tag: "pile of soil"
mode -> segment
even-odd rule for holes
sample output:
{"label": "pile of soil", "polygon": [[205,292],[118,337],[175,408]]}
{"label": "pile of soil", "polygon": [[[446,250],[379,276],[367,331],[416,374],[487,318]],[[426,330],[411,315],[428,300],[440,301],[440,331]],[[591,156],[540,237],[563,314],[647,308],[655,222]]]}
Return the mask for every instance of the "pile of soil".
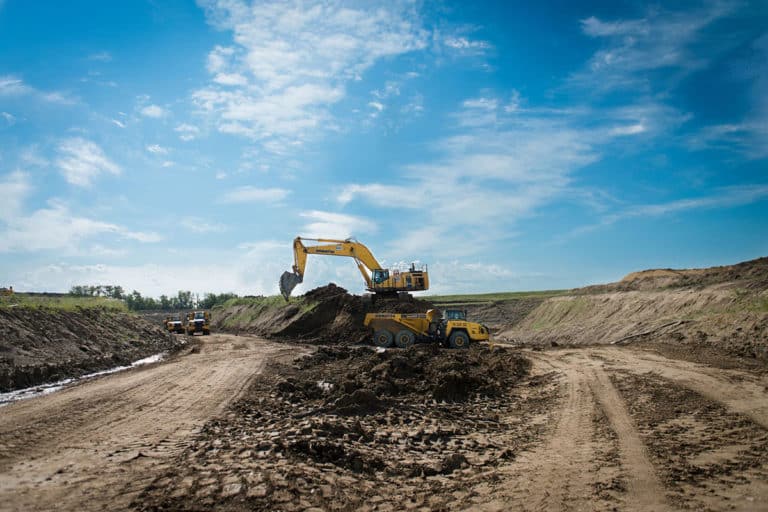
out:
{"label": "pile of soil", "polygon": [[552,397],[531,399],[520,395],[545,384],[538,381],[519,386],[527,377],[530,363],[512,350],[476,346],[460,351],[420,345],[404,350],[378,351],[368,347],[350,348],[323,347],[290,367],[280,367],[261,376],[227,415],[206,425],[188,450],[135,501],[134,506],[149,510],[225,508],[256,510],[307,510],[314,506],[324,510],[348,510],[383,499],[382,494],[396,488],[404,505],[406,498],[427,507],[434,495],[450,502],[472,476],[482,477],[502,462],[515,458],[515,454],[539,435],[542,426],[529,419],[550,407]]}
{"label": "pile of soil", "polygon": [[104,308],[80,308],[74,311],[68,311],[40,308],[15,307],[0,309],[0,391],[9,391],[74,377],[131,363],[137,360],[165,351],[172,351],[180,347],[182,340],[167,333],[160,325],[151,323],[135,315]]}
{"label": "pile of soil", "polygon": [[361,296],[349,294],[346,289],[331,283],[325,286],[311,290],[301,297],[298,303],[288,303],[274,307],[265,308],[259,303],[240,305],[227,308],[216,308],[212,315],[213,329],[224,332],[239,333],[250,333],[274,339],[286,339],[318,344],[358,344],[367,341],[371,336],[370,330],[362,325],[366,313],[375,312],[412,313],[425,312],[433,306],[429,302],[417,299],[403,302],[396,299],[378,299],[372,303],[365,302]]}

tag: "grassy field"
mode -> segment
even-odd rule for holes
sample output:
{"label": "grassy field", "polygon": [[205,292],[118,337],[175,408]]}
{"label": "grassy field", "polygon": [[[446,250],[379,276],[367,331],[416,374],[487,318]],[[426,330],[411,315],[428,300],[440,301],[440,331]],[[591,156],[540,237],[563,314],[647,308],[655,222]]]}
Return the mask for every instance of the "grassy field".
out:
{"label": "grassy field", "polygon": [[446,304],[482,304],[494,302],[502,302],[532,298],[547,298],[555,296],[567,294],[571,290],[545,290],[543,291],[503,292],[480,294],[442,295],[423,295],[418,297],[431,302],[437,305]]}
{"label": "grassy field", "polygon": [[9,296],[0,296],[0,309],[7,309],[20,307],[25,308],[32,308],[49,309],[67,311],[73,311],[80,309],[107,308],[111,310],[128,312],[128,308],[123,301],[101,297],[78,297],[63,295],[46,296],[38,295],[27,295],[23,293],[17,293]]}

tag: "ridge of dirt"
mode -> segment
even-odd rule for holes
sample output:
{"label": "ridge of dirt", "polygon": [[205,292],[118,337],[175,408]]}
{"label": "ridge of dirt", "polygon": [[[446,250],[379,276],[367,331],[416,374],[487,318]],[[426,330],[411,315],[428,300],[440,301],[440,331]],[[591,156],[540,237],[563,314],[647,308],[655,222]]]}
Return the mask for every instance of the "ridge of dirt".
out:
{"label": "ridge of dirt", "polygon": [[0,391],[8,391],[79,376],[85,374],[127,364],[160,352],[177,350],[182,344],[181,340],[169,334],[157,324],[150,323],[136,315],[104,308],[81,308],[71,311],[42,308],[0,308],[0,332],[4,333],[0,339]]}
{"label": "ridge of dirt", "polygon": [[374,312],[415,313],[428,311],[432,307],[431,303],[415,298],[411,301],[401,302],[397,300],[378,299],[372,304],[366,304],[361,296],[349,294],[346,289],[331,283],[309,291],[299,298],[298,302],[271,304],[266,305],[258,299],[251,304],[240,304],[233,306],[213,309],[212,318],[212,327],[218,331],[255,334],[273,339],[295,340],[317,344],[336,344],[349,345],[362,343],[372,336],[369,330],[362,325],[365,313]]}
{"label": "ridge of dirt", "polygon": [[670,289],[691,287],[702,288],[722,284],[732,284],[737,283],[740,287],[748,289],[768,289],[768,256],[755,259],[731,265],[694,269],[651,269],[629,273],[619,282],[589,286],[573,290],[572,294],[597,293],[604,293],[618,291],[628,291]]}

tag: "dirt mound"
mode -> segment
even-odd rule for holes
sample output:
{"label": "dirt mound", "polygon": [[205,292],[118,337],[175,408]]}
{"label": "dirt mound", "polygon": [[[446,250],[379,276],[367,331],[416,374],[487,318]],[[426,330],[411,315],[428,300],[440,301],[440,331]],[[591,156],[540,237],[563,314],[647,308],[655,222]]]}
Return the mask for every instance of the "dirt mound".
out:
{"label": "dirt mound", "polygon": [[320,344],[357,344],[366,341],[370,336],[370,331],[363,326],[364,315],[369,312],[388,312],[407,313],[424,312],[432,306],[429,302],[416,299],[410,302],[402,302],[395,299],[378,299],[372,304],[365,302],[361,296],[351,295],[344,288],[331,284],[311,290],[289,303],[266,297],[260,297],[248,302],[224,308],[215,308],[212,314],[213,329],[239,333],[247,332],[271,338],[296,340]]}
{"label": "dirt mound", "polygon": [[181,342],[157,325],[131,314],[103,308],[81,308],[71,311],[36,308],[15,307],[0,309],[0,332],[4,333],[0,339],[0,391],[8,391],[73,377],[130,363],[157,353],[177,349]]}
{"label": "dirt mound", "polygon": [[179,510],[219,508],[242,510],[350,510],[380,503],[399,503],[396,509],[448,510],[447,504],[434,502],[435,496],[443,496],[445,502],[462,500],[463,508],[469,507],[467,482],[493,473],[494,469],[514,458],[516,453],[534,440],[540,427],[531,419],[551,407],[552,398],[535,392],[530,399],[521,397],[522,390],[543,389],[519,385],[527,375],[529,362],[513,351],[477,345],[461,352],[420,345],[406,350],[393,349],[382,352],[366,347],[352,348],[321,347],[314,354],[257,381],[227,415],[206,425],[183,456],[133,503],[142,510]]}

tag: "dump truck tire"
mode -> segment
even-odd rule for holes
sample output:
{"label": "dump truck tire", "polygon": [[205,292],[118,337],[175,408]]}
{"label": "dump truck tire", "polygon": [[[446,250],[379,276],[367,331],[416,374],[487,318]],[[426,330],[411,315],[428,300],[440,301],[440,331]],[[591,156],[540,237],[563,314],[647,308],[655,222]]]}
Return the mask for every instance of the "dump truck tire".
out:
{"label": "dump truck tire", "polygon": [[405,349],[413,345],[415,341],[415,337],[414,333],[408,330],[404,329],[395,334],[395,343],[397,347]]}
{"label": "dump truck tire", "polygon": [[456,349],[465,349],[469,348],[470,341],[468,336],[466,332],[462,331],[454,331],[449,338],[449,347]]}
{"label": "dump truck tire", "polygon": [[379,347],[386,348],[393,346],[393,335],[390,331],[386,330],[379,330],[374,333],[373,344]]}

